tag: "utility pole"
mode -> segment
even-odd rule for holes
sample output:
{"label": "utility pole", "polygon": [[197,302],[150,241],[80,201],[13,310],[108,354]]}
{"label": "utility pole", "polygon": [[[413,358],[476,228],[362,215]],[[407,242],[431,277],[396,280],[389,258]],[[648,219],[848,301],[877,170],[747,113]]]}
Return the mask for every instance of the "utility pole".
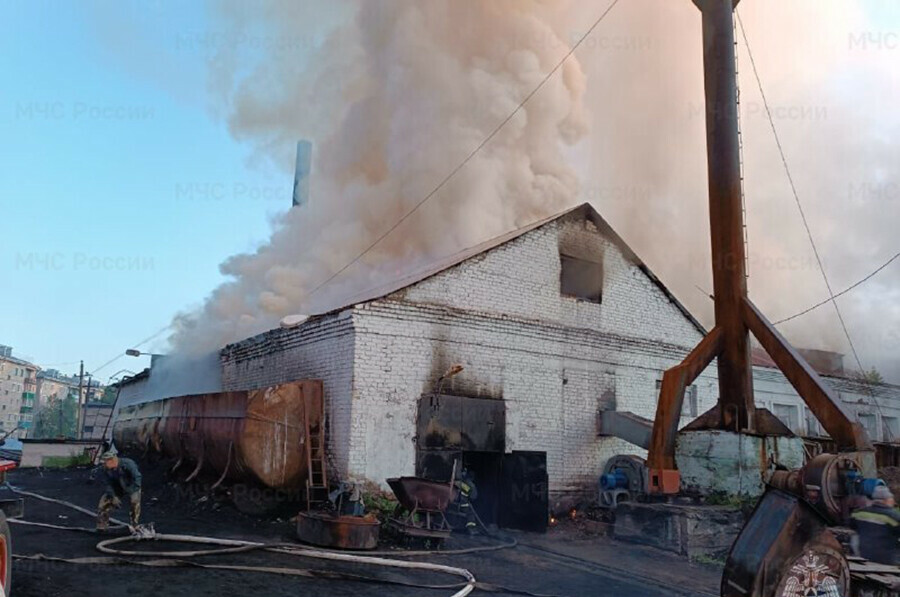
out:
{"label": "utility pole", "polygon": [[57,436],[62,438],[63,432],[63,414],[64,400],[61,396],[57,398],[58,406],[58,431]]}
{"label": "utility pole", "polygon": [[[82,405],[84,374],[83,359],[80,363],[79,384],[79,390],[77,399],[76,422],[75,436],[79,439],[81,438],[81,431]],[[62,432],[62,414],[61,416],[61,434]]]}

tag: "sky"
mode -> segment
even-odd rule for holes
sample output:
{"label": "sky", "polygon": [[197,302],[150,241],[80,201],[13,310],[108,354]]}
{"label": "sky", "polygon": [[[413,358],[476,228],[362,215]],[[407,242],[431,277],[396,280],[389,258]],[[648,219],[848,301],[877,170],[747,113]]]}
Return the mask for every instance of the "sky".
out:
{"label": "sky", "polygon": [[[71,374],[81,361],[103,383],[123,369],[139,372],[149,360],[121,357],[124,350],[152,338],[140,347],[147,352],[167,351],[167,327],[175,314],[197,308],[225,278],[218,268],[230,255],[255,252],[270,236],[273,221],[291,205],[291,164],[265,157],[291,154],[291,147],[269,148],[234,123],[216,77],[225,72],[241,77],[243,65],[258,65],[275,51],[300,65],[314,57],[330,30],[348,20],[345,4],[296,3],[314,25],[289,39],[249,25],[238,35],[220,6],[201,2],[13,0],[0,5],[0,293],[0,343],[12,346],[16,355]],[[808,71],[792,73],[794,56],[779,55],[765,35],[765,18],[777,18],[781,4],[767,0],[744,0],[741,5],[758,46],[760,67],[768,77],[772,99],[780,107],[830,108],[828,123],[780,121],[800,186],[808,192],[819,167],[802,144],[817,129],[836,128],[810,149],[828,148],[828,139],[840,139],[841,98],[864,108],[859,113],[894,114],[896,101],[883,94],[869,98],[862,92],[881,71],[868,72],[864,61],[837,65],[818,52],[807,31],[789,41],[805,48]],[[634,217],[647,218],[650,224],[670,218],[676,230],[659,230],[666,241],[709,237],[700,212],[672,207],[650,214],[620,207],[651,192],[691,197],[705,186],[695,172],[705,159],[700,151],[683,158],[694,182],[689,185],[610,183],[592,161],[606,160],[609,148],[596,136],[571,157],[583,180],[582,199],[591,200],[666,282],[679,287],[679,297],[704,319],[708,272],[696,275],[699,292],[676,280],[682,270],[667,264],[665,243],[651,244],[635,232]],[[659,94],[648,94],[640,73],[616,68],[595,44],[579,52],[594,98],[634,87],[631,103],[637,107],[664,102],[671,79],[660,79]],[[865,22],[830,31],[833,44],[845,49],[848,33],[882,34],[883,52],[857,56],[899,63],[900,10],[893,0],[859,1]],[[774,319],[794,312],[823,297],[817,271],[805,265],[802,272],[765,272],[766,267],[751,269],[751,289],[791,285],[791,276],[811,290],[766,301]],[[792,204],[766,200],[767,193],[787,200],[782,179],[767,174],[778,192],[759,182],[749,212],[751,251],[763,265],[784,257],[759,242],[780,210],[795,220]],[[765,122],[758,113],[746,125],[749,177],[777,171],[779,165]],[[838,268],[837,290],[876,266],[897,247],[884,237],[862,262]],[[642,121],[639,109],[629,113],[597,110],[594,129],[632,135],[625,127]],[[890,288],[877,295],[858,294],[848,317],[852,332],[866,313],[879,313]],[[791,221],[791,244],[777,248],[809,265],[809,246],[799,222]],[[610,27],[642,26],[633,13],[653,3],[636,0],[610,17]],[[817,234],[851,224],[825,208],[810,219]],[[869,363],[886,341],[872,336],[857,339]],[[697,84],[699,53],[684,59],[686,78]],[[653,37],[647,59],[663,63],[666,45]],[[644,48],[639,27],[612,61],[631,47]],[[840,245],[824,243],[826,263],[839,262]],[[823,11],[840,12],[840,2],[823,2]],[[687,9],[680,12],[697,28],[699,19]],[[834,318],[826,320],[830,337],[837,337]],[[792,86],[791,78],[811,81],[808,87]],[[237,56],[239,64],[222,66],[221,61]],[[636,170],[643,172],[648,162],[643,154]],[[690,116],[683,105],[670,112]],[[684,130],[700,132],[696,121]],[[815,206],[815,192],[803,196]],[[605,32],[600,41],[618,41]],[[819,70],[836,73],[816,79]],[[811,95],[792,97],[797,88]]]}
{"label": "sky", "polygon": [[[268,237],[270,216],[290,207],[292,179],[282,171],[251,159],[249,148],[234,140],[208,99],[206,63],[221,44],[229,43],[252,52],[267,40],[226,38],[210,20],[207,6],[196,3],[61,1],[4,2],[0,11],[0,132],[0,343],[12,346],[16,355],[65,372],[76,371],[81,359],[90,373],[133,345],[166,327],[175,313],[199,303],[222,279],[217,266],[230,254],[251,250]],[[101,381],[124,368],[139,372],[149,359],[123,358],[95,372]],[[142,347],[146,351],[165,349],[165,333]]]}

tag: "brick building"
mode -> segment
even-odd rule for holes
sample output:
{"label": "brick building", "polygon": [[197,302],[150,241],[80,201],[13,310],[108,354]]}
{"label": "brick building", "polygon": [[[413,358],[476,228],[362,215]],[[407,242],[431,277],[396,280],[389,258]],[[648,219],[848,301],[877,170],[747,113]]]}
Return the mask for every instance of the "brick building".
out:
{"label": "brick building", "polygon": [[[225,347],[220,353],[224,390],[244,390],[310,377],[324,381],[332,467],[341,476],[382,482],[392,476],[438,472],[442,456],[462,454],[465,463],[483,476],[502,475],[504,458],[521,453],[545,466],[551,502],[566,495],[593,494],[597,478],[609,456],[622,453],[643,454],[636,446],[597,433],[597,411],[616,408],[653,419],[662,372],[681,361],[706,332],[590,205],[586,204],[471,248],[407,277],[343,302],[295,327],[276,329]],[[850,411],[869,427],[874,440],[890,441],[900,413],[900,387],[887,384],[868,386],[844,377],[841,369],[820,369]],[[821,428],[782,374],[761,354],[754,364],[755,399],[802,435],[821,435]],[[716,404],[718,391],[715,366],[709,367],[688,390],[682,420],[685,424]],[[147,400],[150,369],[123,383],[120,405]],[[450,377],[440,380],[455,364],[464,369]]]}
{"label": "brick building", "polygon": [[[827,352],[830,361],[840,363],[838,367],[824,366],[817,358],[823,351],[810,351],[800,350],[840,400],[845,410],[862,424],[871,439],[877,443],[898,443],[900,439],[900,386],[886,383],[867,383],[843,369],[841,354]],[[754,351],[754,396],[757,404],[767,408],[797,434],[805,437],[818,438],[827,436],[810,410],[765,353]]]}
{"label": "brick building", "polygon": [[63,400],[70,397],[74,398],[78,396],[78,379],[61,374],[58,370],[52,369],[48,369],[37,373],[36,411],[39,410],[54,401]]}
{"label": "brick building", "polygon": [[[468,444],[471,452],[527,453],[545,458],[551,497],[592,489],[608,456],[636,450],[618,439],[597,437],[597,410],[616,407],[650,418],[655,414],[657,384],[664,370],[680,361],[703,336],[704,330],[590,205],[586,204],[460,253],[426,270],[342,305],[293,329],[278,329],[223,348],[221,355],[224,390],[253,388],[301,378],[323,379],[330,425],[329,448],[334,464],[342,474],[383,483],[386,477],[423,472],[423,453],[436,447],[422,444],[429,421],[420,411],[433,407],[431,396],[436,390],[463,411],[457,437],[436,446],[450,451],[468,443],[462,436],[485,436],[484,417],[493,435],[490,446]],[[714,373],[697,382],[685,411],[688,416],[713,405],[717,392]],[[464,370],[438,384],[442,375],[458,363]],[[484,412],[481,422],[465,416],[466,412]],[[493,463],[473,462],[474,467],[496,467]]]}
{"label": "brick building", "polygon": [[89,402],[83,405],[83,416],[81,434],[81,439],[86,440],[104,440],[109,429],[109,423],[113,410],[113,405],[100,402]]}
{"label": "brick building", "polygon": [[15,433],[16,437],[25,437],[33,422],[37,381],[36,375],[41,368],[25,360],[12,356],[12,349],[7,346],[0,346],[0,435],[16,429]]}

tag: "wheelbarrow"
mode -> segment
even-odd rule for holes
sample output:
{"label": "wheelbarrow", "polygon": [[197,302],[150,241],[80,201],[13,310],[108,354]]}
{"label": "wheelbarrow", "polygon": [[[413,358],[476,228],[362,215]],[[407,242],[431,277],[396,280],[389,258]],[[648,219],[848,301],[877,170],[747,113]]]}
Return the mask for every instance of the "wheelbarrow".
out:
{"label": "wheelbarrow", "polygon": [[452,529],[446,518],[445,513],[449,505],[457,499],[457,490],[455,486],[455,465],[449,482],[439,482],[423,478],[409,476],[387,479],[388,484],[397,498],[399,503],[389,522],[400,534],[408,538],[421,538],[440,542],[450,535]]}

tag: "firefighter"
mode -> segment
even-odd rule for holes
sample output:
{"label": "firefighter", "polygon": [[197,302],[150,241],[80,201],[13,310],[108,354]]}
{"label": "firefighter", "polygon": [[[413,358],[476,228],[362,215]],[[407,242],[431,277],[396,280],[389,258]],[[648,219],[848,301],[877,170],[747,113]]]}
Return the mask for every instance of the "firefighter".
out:
{"label": "firefighter", "polygon": [[476,485],[471,475],[467,469],[463,469],[458,479],[456,479],[455,484],[458,490],[457,504],[460,515],[466,521],[465,528],[470,535],[476,534],[478,530],[477,515],[471,502],[477,499],[478,493]]}
{"label": "firefighter", "polygon": [[900,537],[900,514],[895,507],[895,499],[888,487],[883,485],[875,488],[872,497],[873,502],[870,506],[856,510],[851,516],[853,525],[858,534],[860,555],[865,558],[874,562],[892,565],[897,564],[897,544]]}
{"label": "firefighter", "polygon": [[127,498],[129,505],[131,526],[136,528],[139,524],[141,505],[141,488],[142,476],[135,462],[127,458],[119,457],[115,449],[109,449],[100,456],[107,482],[107,487],[100,499],[98,508],[97,531],[104,531],[108,528],[111,511],[119,507],[123,498]]}

